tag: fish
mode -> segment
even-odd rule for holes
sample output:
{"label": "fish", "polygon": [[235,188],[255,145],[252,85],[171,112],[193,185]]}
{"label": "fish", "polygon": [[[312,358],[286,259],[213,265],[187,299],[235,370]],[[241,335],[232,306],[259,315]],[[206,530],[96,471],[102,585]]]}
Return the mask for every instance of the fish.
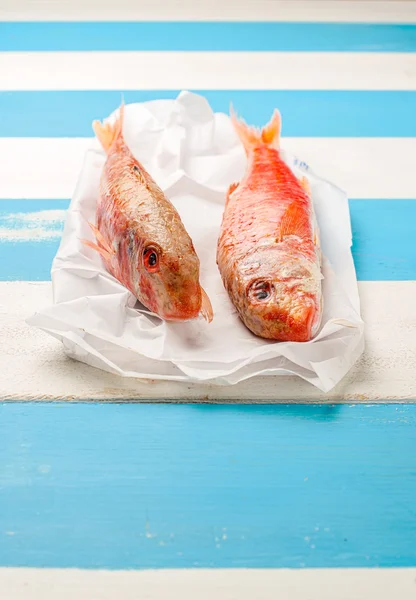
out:
{"label": "fish", "polygon": [[108,272],[130,291],[143,306],[166,321],[187,321],[202,316],[210,323],[213,318],[213,309],[207,294],[200,284],[200,262],[191,239],[176,209],[142,164],[136,159],[127,145],[123,136],[124,100],[113,124],[93,121],[93,129],[106,154],[106,160],[102,171],[96,211],[96,223],[88,223],[95,237],[95,242],[83,239],[83,243],[99,253]]}
{"label": "fish", "polygon": [[247,158],[245,174],[240,182],[231,184],[226,194],[225,205],[217,245],[217,264],[225,288],[241,320],[255,336],[280,342],[308,342],[316,335],[321,325],[323,306],[322,283],[322,257],[319,229],[313,205],[310,186],[306,177],[298,179],[280,155],[281,114],[276,108],[268,125],[260,129],[249,126],[239,118],[231,107],[230,114],[233,125],[244,147]]}

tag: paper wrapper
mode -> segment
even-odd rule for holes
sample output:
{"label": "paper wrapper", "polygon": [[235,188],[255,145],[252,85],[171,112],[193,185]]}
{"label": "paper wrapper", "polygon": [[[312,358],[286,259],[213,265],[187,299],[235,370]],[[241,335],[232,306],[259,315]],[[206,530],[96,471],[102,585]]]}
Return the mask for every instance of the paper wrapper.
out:
{"label": "paper wrapper", "polygon": [[[125,140],[135,156],[141,161],[176,207],[193,241],[201,262],[201,283],[210,297],[215,312],[211,325],[200,319],[184,323],[168,323],[151,314],[116,280],[107,272],[98,254],[81,243],[82,238],[93,239],[87,221],[94,222],[100,178],[106,155],[95,139],[87,154],[68,212],[61,244],[52,266],[54,304],[30,317],[28,322],[61,340],[68,356],[93,366],[121,376],[230,385],[258,375],[297,375],[326,392],[340,381],[363,351],[364,339],[355,271],[350,249],[352,240],[348,202],[344,192],[316,175],[301,161],[284,153],[284,138],[282,155],[297,175],[306,174],[309,180],[321,235],[321,243],[324,256],[323,273],[324,310],[321,330],[310,343],[274,343],[254,336],[241,322],[223,286],[216,264],[216,246],[224,205],[226,191],[231,183],[242,178],[246,165],[245,153],[227,114],[213,113],[205,98],[184,91],[175,99],[126,105],[124,127]],[[108,119],[114,119],[117,110]]]}

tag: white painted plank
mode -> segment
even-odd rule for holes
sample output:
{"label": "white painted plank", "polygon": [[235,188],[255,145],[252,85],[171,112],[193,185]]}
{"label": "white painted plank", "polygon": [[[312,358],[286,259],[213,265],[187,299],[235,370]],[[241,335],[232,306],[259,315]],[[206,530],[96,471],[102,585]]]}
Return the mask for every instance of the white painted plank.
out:
{"label": "white painted plank", "polygon": [[[282,147],[307,162],[317,174],[329,180],[346,191],[351,198],[363,198],[412,199],[416,198],[416,181],[414,175],[414,158],[416,154],[416,138],[283,138]],[[91,138],[0,138],[0,198],[31,198],[58,199],[71,197],[83,162],[85,152],[91,146]]]}
{"label": "white painted plank", "polygon": [[261,89],[276,90],[286,89],[299,90],[416,90],[416,53],[356,53],[332,52],[123,52],[122,56],[117,52],[10,52],[2,54],[0,65],[0,90],[26,91],[31,90],[135,90],[198,89],[202,90],[237,89],[257,90]]}
{"label": "white painted plank", "polygon": [[40,21],[71,20],[120,21],[124,20],[191,21],[207,20],[259,21],[267,20],[284,21],[365,22],[416,23],[416,5],[414,1],[404,0],[386,0],[382,1],[370,0],[248,0],[181,0],[119,0],[115,2],[111,0],[13,0],[13,2],[4,0],[0,4],[0,20],[36,20]]}
{"label": "white painted plank", "polygon": [[241,401],[273,401],[277,402],[296,401],[403,401],[416,398],[416,312],[414,306],[416,281],[402,282],[359,282],[363,318],[366,324],[366,349],[362,358],[338,386],[328,394],[324,394],[310,385],[296,378],[262,378],[227,387],[148,382],[120,378],[73,361],[65,357],[60,343],[53,338],[26,325],[24,319],[51,302],[51,285],[47,283],[0,282],[0,366],[2,373],[0,384],[0,398],[9,400],[52,399],[85,400],[96,399],[154,400]]}
{"label": "white painted plank", "polygon": [[84,159],[85,152],[91,145],[91,138],[0,138],[0,198],[31,198],[58,199],[71,197]]}
{"label": "white painted plank", "polygon": [[171,598],[186,600],[254,600],[275,600],[279,598],[286,600],[389,600],[396,598],[403,600],[414,600],[416,569],[304,569],[300,570],[274,569],[240,569],[236,570],[216,569],[133,571],[103,571],[67,569],[20,569],[2,568],[0,572],[0,596],[6,600],[56,600],[57,594],[60,600],[71,600],[78,598],[92,600],[164,600]]}

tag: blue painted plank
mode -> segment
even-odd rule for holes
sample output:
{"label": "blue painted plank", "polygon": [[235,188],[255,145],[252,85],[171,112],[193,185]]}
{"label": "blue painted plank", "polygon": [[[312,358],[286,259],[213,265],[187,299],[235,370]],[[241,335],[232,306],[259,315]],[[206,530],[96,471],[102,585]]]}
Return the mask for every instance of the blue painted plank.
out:
{"label": "blue painted plank", "polygon": [[[261,126],[268,122],[274,109],[278,107],[283,116],[283,136],[305,137],[416,137],[416,120],[414,116],[416,101],[416,91],[272,91],[268,90],[254,91],[221,90],[217,91],[193,90],[207,98],[214,111],[229,113],[230,101],[248,123]],[[93,135],[91,124],[94,119],[106,117],[120,105],[122,91],[50,91],[0,92],[0,114],[8,115],[0,129],[0,137],[89,137]],[[180,90],[160,91],[130,91],[124,92],[126,102],[142,102],[159,99],[175,99]]]}
{"label": "blue painted plank", "polygon": [[69,204],[68,200],[49,201],[45,200],[0,200],[0,281],[46,281],[51,279],[50,272],[53,258],[58,250],[63,229],[66,210]]}
{"label": "blue painted plank", "polygon": [[[350,210],[353,234],[353,244],[352,251],[359,280],[416,280],[416,246],[413,241],[416,218],[416,200],[350,200]],[[50,271],[53,259],[58,249],[64,223],[65,211],[69,204],[69,200],[52,201],[42,200],[0,200],[0,281],[21,280],[25,281],[40,280],[50,280]]]}
{"label": "blue painted plank", "polygon": [[416,25],[410,24],[319,23],[297,22],[2,22],[0,26],[0,51],[50,51],[77,50],[84,51],[129,50],[168,51],[286,51],[411,52],[416,50]]}
{"label": "blue painted plank", "polygon": [[414,242],[416,211],[416,200],[360,200],[356,199],[349,202],[353,237],[352,251],[358,280],[416,280],[416,246]]}
{"label": "blue painted plank", "polygon": [[119,569],[207,567],[416,567],[416,405],[354,406],[203,406],[88,404],[5,404],[0,407],[0,566],[67,567]]}

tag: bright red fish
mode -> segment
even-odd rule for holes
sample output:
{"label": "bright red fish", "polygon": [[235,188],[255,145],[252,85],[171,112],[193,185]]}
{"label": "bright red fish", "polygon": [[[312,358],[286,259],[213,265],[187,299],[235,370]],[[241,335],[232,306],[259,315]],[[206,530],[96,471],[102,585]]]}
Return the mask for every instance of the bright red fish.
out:
{"label": "bright red fish", "polygon": [[192,242],[175,208],[140,162],[135,159],[124,140],[122,132],[124,109],[122,104],[119,117],[113,125],[94,122],[93,128],[107,155],[100,183],[100,196],[97,203],[96,226],[90,224],[96,238],[96,243],[83,242],[99,252],[109,272],[128,289],[147,308],[166,320],[181,321],[196,318],[200,313],[210,322],[213,316],[211,304],[199,281],[200,263]]}
{"label": "bright red fish", "polygon": [[248,160],[245,176],[239,184],[232,184],[229,189],[217,249],[217,261],[224,285],[243,322],[255,334],[263,338],[281,341],[305,342],[311,340],[319,329],[322,315],[321,264],[321,253],[319,243],[319,234],[307,179],[299,181],[280,156],[279,147],[281,124],[280,113],[276,110],[269,124],[260,131],[247,125],[232,113],[231,118],[246,151]]}

